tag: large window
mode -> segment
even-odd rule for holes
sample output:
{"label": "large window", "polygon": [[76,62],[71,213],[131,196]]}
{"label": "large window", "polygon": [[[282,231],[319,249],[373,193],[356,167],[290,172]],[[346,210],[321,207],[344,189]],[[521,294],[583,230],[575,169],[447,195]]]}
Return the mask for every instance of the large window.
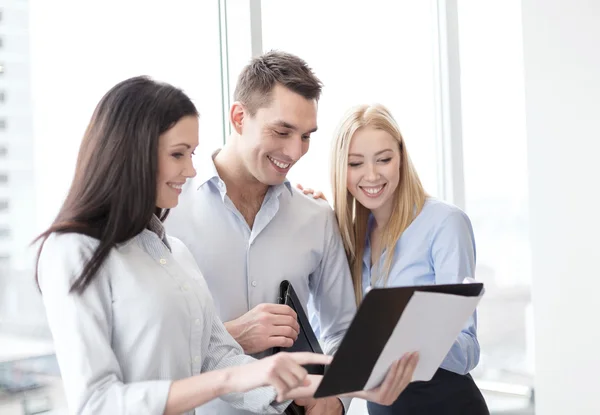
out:
{"label": "large window", "polygon": [[521,29],[521,2],[515,0],[499,2],[490,0],[470,1],[458,1],[463,127],[463,139],[466,209],[472,220],[475,229],[478,249],[477,277],[486,283],[486,296],[479,309],[479,338],[482,349],[482,359],[476,373],[481,379],[507,385],[498,388],[527,395],[527,387],[532,386],[533,374],[530,253],[528,229],[527,146],[526,140],[522,34]]}
{"label": "large window", "polygon": [[[69,184],[80,139],[95,106],[104,93],[116,83],[131,76],[148,75],[183,88],[193,99],[201,114],[200,151],[211,149],[222,142],[220,42],[218,11],[218,2],[195,2],[176,0],[159,6],[140,0],[111,0],[100,2],[36,2],[32,11],[32,75],[34,106],[36,166],[39,166],[36,186],[38,199],[47,207],[40,213],[39,222],[43,227],[52,219]],[[77,20],[68,16],[77,15]]]}
{"label": "large window", "polygon": [[[2,254],[11,256],[12,272],[1,277],[13,281],[21,299],[18,306],[0,316],[0,324],[18,320],[31,326],[44,325],[44,316],[30,302],[40,304],[31,283],[33,253],[25,249],[33,237],[51,223],[65,196],[71,181],[80,141],[95,106],[104,93],[117,82],[136,75],[146,75],[180,86],[193,98],[201,113],[201,139],[199,153],[215,149],[223,140],[219,13],[219,2],[201,2],[173,1],[166,7],[152,6],[140,0],[119,1],[111,0],[100,3],[55,1],[30,3],[14,0],[4,8],[5,37],[23,48],[14,50],[3,59],[4,65],[25,68],[21,71],[7,71],[0,83],[10,89],[14,99],[4,104],[0,116],[12,128],[0,133],[0,141],[9,143],[12,151],[4,156],[10,169],[4,174],[11,179],[2,185],[12,208],[0,213],[0,224],[4,215],[13,226],[13,242]],[[16,273],[23,276],[18,278],[11,276]]]}
{"label": "large window", "polygon": [[[223,142],[223,128],[221,76],[221,39],[218,1],[194,1],[178,0],[156,3],[139,0],[108,0],[100,2],[3,0],[0,4],[0,31],[5,47],[0,50],[0,60],[3,72],[0,78],[0,90],[6,98],[0,107],[0,150],[0,187],[0,362],[30,353],[35,356],[41,350],[37,341],[48,337],[45,314],[33,278],[33,250],[26,248],[34,236],[52,222],[65,196],[71,181],[82,135],[97,103],[106,91],[116,83],[132,76],[147,75],[183,88],[194,101],[201,113],[199,154],[212,150]],[[6,406],[3,396],[0,400],[0,413],[21,414],[18,398]],[[4,385],[12,370],[0,363],[0,385]],[[29,381],[20,371],[19,377],[13,377],[12,381]],[[18,387],[29,387],[26,382]]]}
{"label": "large window", "polygon": [[262,0],[262,34],[263,50],[279,49],[296,54],[306,60],[324,84],[323,94],[319,106],[318,122],[319,130],[311,139],[310,150],[290,173],[290,180],[324,191],[330,197],[329,158],[330,144],[335,127],[343,115],[350,107],[360,104],[381,103],[389,108],[399,124],[409,151],[427,190],[432,194],[437,194],[436,167],[433,47],[434,37],[431,3],[427,1],[391,1],[380,0],[368,2],[324,1],[283,2],[276,0]]}
{"label": "large window", "polygon": [[[368,2],[324,1],[283,2],[276,0],[262,0],[262,45],[264,51],[278,49],[293,53],[306,60],[324,84],[322,97],[319,103],[318,123],[319,131],[311,136],[310,150],[290,172],[290,181],[321,190],[331,201],[330,174],[330,145],[336,125],[349,108],[361,104],[381,103],[389,108],[399,124],[409,152],[427,191],[433,195],[438,195],[436,138],[436,83],[434,67],[436,49],[435,20],[431,2],[402,0],[393,2],[382,0]],[[355,398],[349,415],[366,413],[365,402]]]}

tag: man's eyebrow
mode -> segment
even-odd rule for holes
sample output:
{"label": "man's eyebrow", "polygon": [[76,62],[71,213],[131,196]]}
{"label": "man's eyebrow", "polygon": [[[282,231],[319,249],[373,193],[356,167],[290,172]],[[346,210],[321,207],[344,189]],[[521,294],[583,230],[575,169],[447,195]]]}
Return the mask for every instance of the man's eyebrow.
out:
{"label": "man's eyebrow", "polygon": [[[281,120],[276,120],[278,121],[273,122],[274,125],[286,128],[294,131],[298,131],[299,129],[298,127],[285,121]],[[309,131],[306,132],[308,133],[313,133],[317,131],[318,127],[316,125],[314,128]]]}

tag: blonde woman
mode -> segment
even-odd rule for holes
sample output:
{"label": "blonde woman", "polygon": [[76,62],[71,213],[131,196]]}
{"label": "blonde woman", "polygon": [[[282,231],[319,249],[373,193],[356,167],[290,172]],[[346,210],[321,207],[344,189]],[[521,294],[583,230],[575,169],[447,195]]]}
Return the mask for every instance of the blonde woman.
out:
{"label": "blonde woman", "polygon": [[[475,245],[472,227],[468,216],[457,207],[428,196],[409,157],[406,146],[397,124],[389,111],[382,105],[363,105],[350,110],[339,124],[333,140],[331,164],[334,208],[351,268],[357,305],[371,287],[458,283],[466,277],[473,277],[475,269]],[[432,381],[411,383],[392,406],[384,406],[369,402],[369,414],[489,414],[488,409],[482,396],[469,373],[478,363],[480,350],[476,334],[476,313],[462,330]]]}

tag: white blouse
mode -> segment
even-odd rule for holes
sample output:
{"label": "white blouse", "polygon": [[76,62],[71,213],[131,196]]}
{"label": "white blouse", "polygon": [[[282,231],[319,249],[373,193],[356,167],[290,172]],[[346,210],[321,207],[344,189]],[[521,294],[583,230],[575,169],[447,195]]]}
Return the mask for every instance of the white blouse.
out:
{"label": "white blouse", "polygon": [[[70,411],[79,414],[163,414],[171,382],[208,371],[251,362],[253,358],[243,354],[243,350],[228,333],[216,315],[212,299],[203,276],[189,251],[178,239],[160,236],[163,228],[155,216],[151,226],[155,231],[145,230],[129,241],[113,249],[94,280],[81,295],[69,292],[70,285],[80,273],[85,260],[89,259],[99,241],[80,234],[52,234],[47,240],[42,251],[38,268],[40,286]],[[289,403],[276,404],[274,387],[263,387],[244,394],[232,393],[221,398],[236,408],[259,413],[281,413]]]}

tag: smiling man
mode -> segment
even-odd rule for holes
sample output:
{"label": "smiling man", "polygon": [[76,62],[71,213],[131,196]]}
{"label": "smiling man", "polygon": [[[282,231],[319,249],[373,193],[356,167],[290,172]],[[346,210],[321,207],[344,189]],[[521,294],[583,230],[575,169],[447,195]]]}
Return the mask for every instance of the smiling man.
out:
{"label": "smiling man", "polygon": [[[239,76],[230,113],[232,133],[224,147],[196,165],[198,175],[184,187],[179,206],[172,211],[166,223],[168,233],[182,240],[192,252],[204,275],[226,328],[247,353],[259,357],[269,354],[273,347],[290,347],[297,338],[298,326],[295,313],[288,306],[276,304],[281,280],[290,280],[306,310],[310,296],[319,319],[321,340],[325,353],[332,354],[336,350],[356,311],[353,288],[347,261],[334,214],[327,202],[303,195],[287,181],[286,175],[293,166],[309,149],[311,134],[317,130],[317,108],[321,90],[321,83],[304,61],[293,55],[280,52],[270,52],[250,61]],[[308,414],[342,414],[344,409],[337,397],[310,403]],[[218,399],[196,411],[201,414],[241,414]]]}

